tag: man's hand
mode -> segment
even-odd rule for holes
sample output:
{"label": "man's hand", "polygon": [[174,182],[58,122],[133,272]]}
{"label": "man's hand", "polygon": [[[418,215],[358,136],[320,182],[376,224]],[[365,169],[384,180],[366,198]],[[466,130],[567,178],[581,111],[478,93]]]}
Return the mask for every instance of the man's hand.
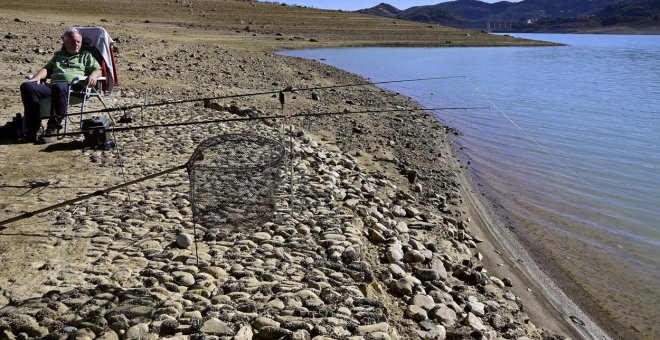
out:
{"label": "man's hand", "polygon": [[101,71],[99,70],[97,70],[93,72],[87,77],[86,82],[87,87],[95,87],[97,82],[98,77],[102,76],[101,75]]}
{"label": "man's hand", "polygon": [[95,87],[97,82],[97,78],[91,75],[87,77],[86,82],[87,87]]}
{"label": "man's hand", "polygon": [[41,69],[41,70],[37,72],[38,73],[27,80],[25,81],[28,82],[35,82],[39,84],[40,83],[47,77],[47,70],[45,69]]}

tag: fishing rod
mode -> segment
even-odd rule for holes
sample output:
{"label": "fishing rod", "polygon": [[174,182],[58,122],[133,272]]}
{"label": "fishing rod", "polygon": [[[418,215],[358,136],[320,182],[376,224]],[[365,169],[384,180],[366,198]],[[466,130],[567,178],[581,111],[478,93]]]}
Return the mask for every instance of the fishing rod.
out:
{"label": "fishing rod", "polygon": [[[149,175],[127,182],[107,188],[95,191],[91,193],[84,195],[33,211],[26,212],[20,215],[1,221],[0,222],[0,230],[3,230],[7,224],[26,219],[39,214],[72,204],[98,196],[104,195],[116,190],[138,183],[161,176],[189,167],[192,162],[193,158],[191,158],[186,163]],[[196,225],[193,224],[195,247],[195,252],[197,259],[197,263],[199,266],[199,257],[198,253]]]}
{"label": "fishing rod", "polygon": [[137,179],[111,187],[103,189],[56,204],[40,209],[24,213],[20,215],[1,221],[0,222],[0,230],[4,228],[6,224],[29,218],[33,216],[84,200],[94,197],[104,195],[112,191],[134,184],[154,178],[185,168],[189,165],[189,161],[184,164],[156,173]]}
{"label": "fishing rod", "polygon": [[352,87],[372,85],[390,84],[394,83],[411,82],[434,80],[439,80],[461,78],[465,78],[465,76],[447,76],[443,77],[436,77],[409,79],[387,81],[355,83],[347,84],[323,86],[304,88],[298,88],[288,87],[282,90],[276,90],[243,94],[230,95],[211,97],[196,98],[162,102],[149,104],[134,105],[112,108],[106,108],[97,110],[66,114],[65,113],[64,117],[96,113],[105,113],[121,111],[126,111],[141,108],[162,106],[202,101],[206,102],[206,101],[222,99],[230,99],[235,98],[277,94],[285,92],[304,91],[310,91],[335,88]]}
{"label": "fishing rod", "polygon": [[[490,107],[440,107],[437,108],[403,109],[371,110],[349,111],[314,113],[303,113],[292,115],[273,115],[257,117],[248,117],[232,118],[208,120],[187,122],[168,123],[114,128],[104,129],[105,132],[116,132],[136,130],[152,128],[197,125],[221,123],[260,120],[273,119],[277,119],[301,117],[315,117],[339,115],[374,113],[404,112],[419,111],[463,110],[467,110],[490,109]],[[86,131],[71,132],[58,134],[45,134],[44,137],[60,137],[80,135],[86,133]]]}
{"label": "fishing rod", "polygon": [[[412,111],[460,110],[477,109],[490,109],[490,107],[446,107],[444,108],[413,109],[368,110],[318,113],[304,113],[292,115],[274,115],[254,118],[246,117],[227,119],[222,119],[212,120],[151,125],[109,129],[106,131],[125,131],[149,128],[180,126],[202,124],[208,124],[226,122],[245,121],[267,119],[307,117],[371,113],[378,113]],[[27,212],[0,222],[0,230],[4,228],[6,224],[29,218],[36,215],[88,199],[94,197],[107,194],[115,190],[119,189],[182,169],[186,168],[191,164],[192,158],[184,164],[174,167],[143,177],[111,187],[95,191],[85,195],[33,211]],[[54,136],[66,136],[82,134],[84,132],[74,132],[72,133],[45,135],[49,137]]]}

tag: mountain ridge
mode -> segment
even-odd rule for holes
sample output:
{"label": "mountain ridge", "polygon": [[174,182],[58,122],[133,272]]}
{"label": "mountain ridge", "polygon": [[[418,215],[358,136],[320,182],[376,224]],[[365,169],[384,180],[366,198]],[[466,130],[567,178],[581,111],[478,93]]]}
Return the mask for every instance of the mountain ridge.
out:
{"label": "mountain ridge", "polygon": [[445,25],[453,27],[477,30],[516,32],[564,32],[581,31],[613,26],[656,27],[660,28],[660,0],[526,0],[519,2],[500,1],[492,4],[476,0],[456,0],[432,5],[416,6],[405,9],[399,9],[387,3],[381,3],[374,7],[356,11],[365,14],[383,16],[390,18]]}

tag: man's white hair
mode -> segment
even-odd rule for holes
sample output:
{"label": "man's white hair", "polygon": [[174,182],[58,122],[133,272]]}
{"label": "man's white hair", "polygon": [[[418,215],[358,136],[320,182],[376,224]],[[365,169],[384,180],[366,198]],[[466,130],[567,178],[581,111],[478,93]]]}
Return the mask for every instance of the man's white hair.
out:
{"label": "man's white hair", "polygon": [[63,41],[67,41],[68,40],[70,36],[75,35],[73,34],[81,35],[80,31],[77,28],[73,27],[68,27],[61,36]]}

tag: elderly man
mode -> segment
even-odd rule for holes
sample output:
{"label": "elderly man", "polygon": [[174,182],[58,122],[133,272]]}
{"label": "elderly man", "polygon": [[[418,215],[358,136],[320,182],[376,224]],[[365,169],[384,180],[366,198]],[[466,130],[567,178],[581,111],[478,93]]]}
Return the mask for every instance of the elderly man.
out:
{"label": "elderly man", "polygon": [[[82,45],[82,36],[76,28],[69,28],[62,34],[63,46],[41,70],[33,77],[20,86],[22,100],[24,107],[24,115],[26,122],[26,136],[28,141],[37,141],[37,133],[40,126],[39,99],[45,97],[51,97],[51,103],[50,116],[45,133],[46,135],[58,133],[61,128],[61,123],[67,111],[70,82],[77,76],[88,76],[84,84],[79,86],[95,86],[98,78],[101,74],[101,68],[99,64],[90,52],[81,49]],[[48,85],[42,82],[50,76],[52,84]],[[41,138],[40,141],[47,142],[46,138]]]}

